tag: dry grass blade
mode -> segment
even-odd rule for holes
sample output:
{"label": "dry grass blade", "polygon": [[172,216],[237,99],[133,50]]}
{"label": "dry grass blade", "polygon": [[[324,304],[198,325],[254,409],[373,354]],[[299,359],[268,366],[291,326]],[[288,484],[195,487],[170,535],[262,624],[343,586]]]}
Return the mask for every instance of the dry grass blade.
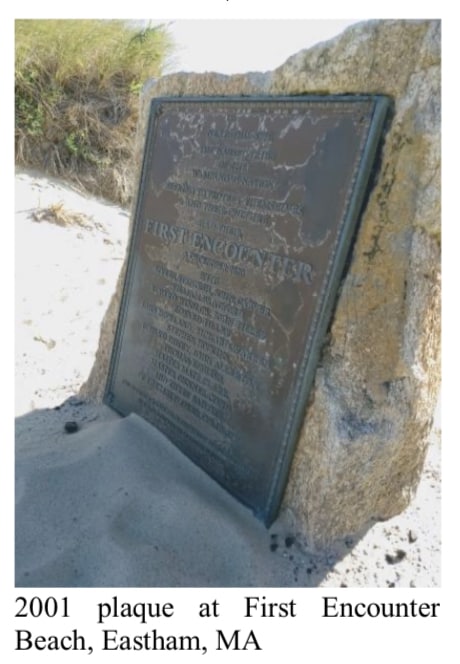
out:
{"label": "dry grass blade", "polygon": [[82,228],[88,229],[92,227],[91,218],[81,213],[74,212],[66,209],[63,203],[59,202],[51,205],[45,208],[38,208],[32,211],[30,217],[37,222],[48,222],[63,227],[74,226],[78,226]]}

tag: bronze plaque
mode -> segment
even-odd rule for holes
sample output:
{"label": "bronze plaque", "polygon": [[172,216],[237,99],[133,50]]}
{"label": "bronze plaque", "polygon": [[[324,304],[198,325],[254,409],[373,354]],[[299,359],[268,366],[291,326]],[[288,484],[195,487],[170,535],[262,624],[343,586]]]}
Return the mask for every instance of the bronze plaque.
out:
{"label": "bronze plaque", "polygon": [[276,517],[321,345],[369,179],[388,104],[385,97],[344,97],[236,98],[161,98],[152,103],[126,278],[106,392],[106,402],[123,415],[136,412],[161,430],[185,453],[268,524]]}

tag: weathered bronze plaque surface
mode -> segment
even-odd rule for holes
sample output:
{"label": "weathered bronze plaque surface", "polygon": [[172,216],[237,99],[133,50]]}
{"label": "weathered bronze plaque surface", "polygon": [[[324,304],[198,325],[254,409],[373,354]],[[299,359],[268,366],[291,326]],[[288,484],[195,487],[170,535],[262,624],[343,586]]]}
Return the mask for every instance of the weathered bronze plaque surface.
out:
{"label": "weathered bronze plaque surface", "polygon": [[269,524],[278,510],[317,358],[362,202],[387,108],[385,97],[339,97],[243,98],[171,98],[154,100],[152,106],[126,279],[105,401],[123,415],[135,411],[163,431],[178,447]]}

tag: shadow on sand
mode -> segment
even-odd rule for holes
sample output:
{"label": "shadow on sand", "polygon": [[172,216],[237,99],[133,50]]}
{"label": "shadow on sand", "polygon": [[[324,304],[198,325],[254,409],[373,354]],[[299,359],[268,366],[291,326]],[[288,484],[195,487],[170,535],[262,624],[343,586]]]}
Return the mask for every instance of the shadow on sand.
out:
{"label": "shadow on sand", "polygon": [[285,515],[281,515],[268,530],[244,507],[187,458],[159,432],[135,414],[123,419],[108,408],[72,397],[57,408],[33,411],[16,419],[16,587],[316,587],[356,542],[344,544],[328,555],[314,556],[303,550]]}

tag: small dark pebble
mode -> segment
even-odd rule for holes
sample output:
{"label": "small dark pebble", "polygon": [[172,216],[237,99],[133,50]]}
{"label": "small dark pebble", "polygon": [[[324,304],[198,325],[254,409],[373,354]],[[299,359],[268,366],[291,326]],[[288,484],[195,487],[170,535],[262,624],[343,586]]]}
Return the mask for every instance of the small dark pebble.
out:
{"label": "small dark pebble", "polygon": [[409,543],[414,543],[417,539],[417,535],[415,531],[411,530],[409,530],[408,535],[408,539]]}
{"label": "small dark pebble", "polygon": [[70,434],[78,431],[79,427],[76,421],[69,421],[65,423],[64,428],[65,432]]}
{"label": "small dark pebble", "polygon": [[343,583],[341,583],[340,587],[344,588],[348,587],[347,584]]}
{"label": "small dark pebble", "polygon": [[285,544],[286,548],[290,548],[294,543],[295,542],[295,538],[292,536],[287,536],[285,539]]}
{"label": "small dark pebble", "polygon": [[406,552],[400,549],[398,549],[394,555],[387,554],[385,555],[385,559],[388,564],[395,564],[403,560],[406,556]]}
{"label": "small dark pebble", "polygon": [[390,582],[389,584],[388,582],[388,587],[393,588],[395,587],[395,583],[394,582]]}
{"label": "small dark pebble", "polygon": [[310,575],[312,572],[312,568],[307,568],[307,570],[306,570],[308,575]]}
{"label": "small dark pebble", "polygon": [[274,552],[278,549],[278,544],[276,542],[272,542],[270,545],[270,549],[273,553]]}
{"label": "small dark pebble", "polygon": [[347,547],[347,548],[351,548],[353,545],[353,539],[350,537],[346,537],[344,542]]}

